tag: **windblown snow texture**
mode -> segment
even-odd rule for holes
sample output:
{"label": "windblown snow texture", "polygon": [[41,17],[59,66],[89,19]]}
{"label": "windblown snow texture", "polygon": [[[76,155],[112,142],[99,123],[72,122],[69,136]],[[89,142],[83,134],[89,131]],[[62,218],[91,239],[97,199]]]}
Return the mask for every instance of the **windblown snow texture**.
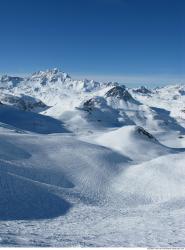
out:
{"label": "windblown snow texture", "polygon": [[0,80],[0,246],[39,246],[62,247],[66,246],[121,247],[185,247],[185,230],[184,218],[185,214],[185,105],[185,85],[174,85],[153,89],[149,89],[143,86],[131,90],[125,86],[115,82],[104,83],[91,80],[75,80],[57,68],[45,71],[40,71],[26,77],[10,76],[2,76]]}

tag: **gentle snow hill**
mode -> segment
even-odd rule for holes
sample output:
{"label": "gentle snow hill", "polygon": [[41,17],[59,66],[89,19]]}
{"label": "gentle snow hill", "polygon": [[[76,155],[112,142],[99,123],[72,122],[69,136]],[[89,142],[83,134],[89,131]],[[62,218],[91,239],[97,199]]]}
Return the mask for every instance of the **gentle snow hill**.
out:
{"label": "gentle snow hill", "polygon": [[138,202],[134,199],[137,199],[140,197],[140,203],[163,203],[159,206],[168,208],[169,210],[178,209],[184,207],[185,201],[185,184],[184,180],[185,176],[185,167],[184,163],[185,157],[185,153],[181,153],[179,154],[175,154],[165,155],[152,160],[131,167],[122,172],[119,176],[114,179],[113,185],[113,189],[122,196],[122,200],[129,203],[134,204]]}
{"label": "gentle snow hill", "polygon": [[1,190],[0,195],[1,202],[0,207],[0,220],[32,220],[39,219],[52,218],[58,216],[63,215],[70,209],[70,204],[63,199],[54,194],[49,192],[48,188],[43,185],[33,181],[27,178],[22,177],[16,174],[10,173],[12,172],[0,171],[0,186]]}
{"label": "gentle snow hill", "polygon": [[49,218],[55,217],[67,213],[72,204],[71,201],[75,202],[83,202],[93,204],[97,202],[106,202],[111,179],[120,172],[120,169],[127,168],[130,160],[122,155],[104,147],[91,144],[77,140],[72,136],[59,134],[55,135],[41,136],[39,135],[15,134],[8,135],[0,134],[0,148],[2,149],[0,157],[0,197],[1,201],[0,206],[0,220],[30,219]]}
{"label": "gentle snow hill", "polygon": [[111,148],[127,156],[131,159],[137,161],[147,161],[152,159],[163,155],[177,152],[179,150],[169,148],[161,144],[156,140],[154,136],[153,136],[141,127],[135,126],[126,126],[119,128],[112,131],[106,132],[99,136],[94,139],[95,141],[101,145]]}
{"label": "gentle snow hill", "polygon": [[[184,159],[184,153],[177,154],[173,157],[168,150],[164,148],[149,134],[141,128],[136,128],[130,127],[130,132],[129,139],[133,136],[132,140],[128,147],[135,147],[138,151],[134,151],[130,150],[125,147],[126,156],[108,148],[78,140],[74,136],[65,134],[42,135],[20,134],[15,133],[10,135],[0,134],[1,153],[0,166],[0,197],[2,202],[0,204],[0,220],[32,219],[51,218],[70,213],[70,208],[80,203],[85,204],[103,206],[113,206],[125,208],[146,204],[166,201],[170,202],[171,199],[184,197],[184,182],[180,181],[180,186],[177,180],[183,177],[183,173],[182,159]],[[147,149],[147,155],[156,157],[156,159],[137,165],[130,159],[140,159],[140,155],[146,154]],[[179,167],[175,168],[168,163],[170,162],[179,162]],[[163,159],[169,165],[167,171],[163,166]],[[143,152],[141,146],[145,145],[145,152]],[[155,155],[158,149],[159,156]],[[160,156],[168,153],[168,155],[159,157]],[[169,189],[170,184],[173,188]]]}

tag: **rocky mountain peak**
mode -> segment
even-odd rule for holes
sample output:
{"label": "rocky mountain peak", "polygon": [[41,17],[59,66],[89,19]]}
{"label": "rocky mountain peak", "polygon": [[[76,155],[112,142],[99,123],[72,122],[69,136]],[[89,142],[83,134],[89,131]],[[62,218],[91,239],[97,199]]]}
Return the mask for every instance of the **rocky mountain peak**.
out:
{"label": "rocky mountain peak", "polygon": [[132,100],[133,98],[129,92],[127,91],[125,86],[123,85],[121,86],[116,86],[110,89],[105,95],[105,97],[114,97],[118,99],[124,99],[126,101]]}
{"label": "rocky mountain peak", "polygon": [[144,86],[141,86],[141,87],[133,90],[134,92],[144,94],[150,94],[151,92],[149,89]]}

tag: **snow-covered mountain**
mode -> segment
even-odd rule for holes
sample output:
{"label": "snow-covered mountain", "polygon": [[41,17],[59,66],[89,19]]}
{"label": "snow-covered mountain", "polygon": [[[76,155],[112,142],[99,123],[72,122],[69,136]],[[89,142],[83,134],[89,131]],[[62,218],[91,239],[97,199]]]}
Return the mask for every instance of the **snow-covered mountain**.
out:
{"label": "snow-covered mountain", "polygon": [[91,80],[76,80],[57,68],[49,70],[40,71],[26,77],[10,76],[1,76],[0,81],[0,246],[109,246],[128,246],[159,247],[184,246],[185,184],[184,180],[185,174],[184,162],[185,158],[185,85],[174,85],[153,89],[142,87],[132,89],[116,82],[99,82]]}
{"label": "snow-covered mountain", "polygon": [[[108,83],[98,82],[91,80],[74,80],[67,74],[58,69],[53,69],[45,71],[40,71],[24,78],[7,76],[2,76],[0,83],[0,99],[2,103],[11,104],[20,108],[32,111],[39,111],[43,114],[51,116],[58,119],[64,119],[69,126],[73,127],[73,122],[71,116],[75,123],[74,127],[79,131],[81,128],[76,126],[77,119],[82,121],[87,129],[91,127],[93,121],[100,127],[110,127],[135,124],[151,131],[177,130],[182,132],[184,125],[184,108],[183,104],[184,96],[184,86],[169,86],[162,88],[153,90],[149,90],[145,87],[134,89],[129,89],[118,83]],[[82,110],[86,111],[86,115]],[[82,130],[85,128],[82,126]]]}
{"label": "snow-covered mountain", "polygon": [[22,94],[18,95],[3,93],[1,93],[0,96],[0,100],[1,104],[4,104],[16,107],[19,109],[26,111],[40,112],[47,109],[49,107],[43,103],[43,102],[36,98]]}

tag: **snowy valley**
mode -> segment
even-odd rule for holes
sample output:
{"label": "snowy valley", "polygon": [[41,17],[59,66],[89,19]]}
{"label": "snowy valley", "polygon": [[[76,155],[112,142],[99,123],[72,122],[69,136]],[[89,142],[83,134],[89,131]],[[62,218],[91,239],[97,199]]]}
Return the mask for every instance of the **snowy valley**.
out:
{"label": "snowy valley", "polygon": [[5,75],[0,78],[0,246],[50,246],[54,247],[77,246],[84,246],[103,247],[107,246],[138,247],[185,247],[185,225],[184,221],[185,211],[185,85],[180,84],[151,89],[145,87],[133,88],[114,82],[99,82],[91,80],[75,80],[65,73],[58,69],[35,72],[30,76],[22,77]]}

